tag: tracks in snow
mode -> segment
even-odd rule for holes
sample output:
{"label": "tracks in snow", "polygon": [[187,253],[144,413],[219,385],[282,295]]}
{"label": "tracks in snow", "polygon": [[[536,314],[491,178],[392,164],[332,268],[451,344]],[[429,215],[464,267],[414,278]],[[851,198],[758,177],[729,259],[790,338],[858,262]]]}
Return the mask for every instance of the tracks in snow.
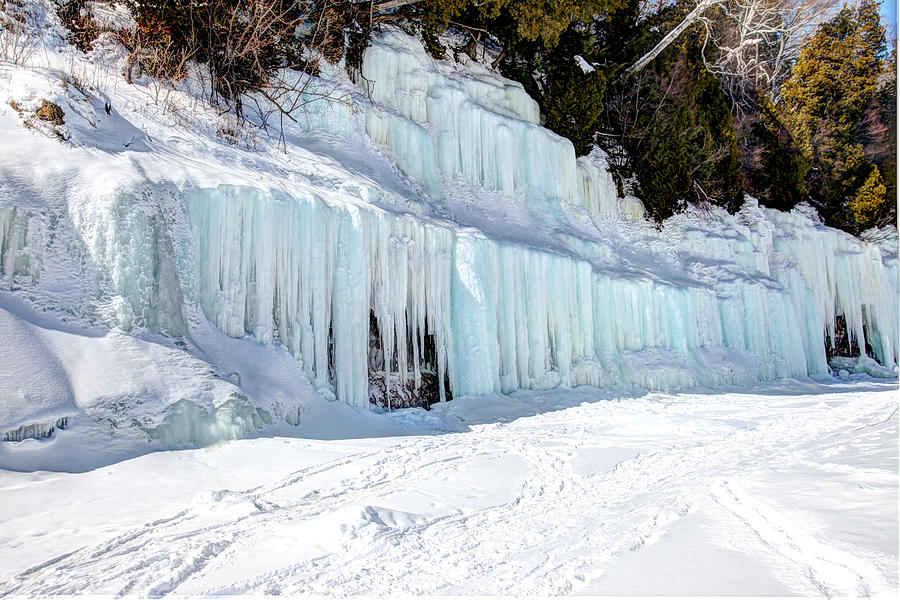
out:
{"label": "tracks in snow", "polygon": [[[168,593],[287,593],[348,594],[427,593],[564,594],[574,592],[615,564],[616,557],[653,543],[666,533],[666,526],[710,500],[727,510],[791,568],[804,572],[809,593],[867,595],[890,587],[876,568],[807,532],[743,490],[737,482],[741,474],[804,461],[822,439],[838,439],[856,426],[896,417],[890,393],[830,403],[827,396],[783,399],[696,397],[696,404],[641,400],[595,403],[499,425],[479,426],[469,433],[395,439],[383,448],[352,447],[346,455],[247,491],[213,491],[175,514],[35,567],[0,585],[0,592],[52,594],[86,592],[159,596]],[[582,451],[618,444],[636,447],[627,459],[583,476],[575,466]],[[472,498],[442,502],[442,480]],[[488,465],[479,479],[471,474],[473,465]],[[415,496],[419,509],[401,508]]]}

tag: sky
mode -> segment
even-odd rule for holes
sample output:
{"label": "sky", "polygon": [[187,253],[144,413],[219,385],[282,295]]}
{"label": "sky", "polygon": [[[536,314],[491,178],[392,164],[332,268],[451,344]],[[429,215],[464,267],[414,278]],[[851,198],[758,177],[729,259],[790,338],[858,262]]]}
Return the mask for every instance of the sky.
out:
{"label": "sky", "polygon": [[883,0],[882,2],[881,11],[883,22],[891,27],[894,35],[896,38],[897,28],[897,4],[898,0]]}

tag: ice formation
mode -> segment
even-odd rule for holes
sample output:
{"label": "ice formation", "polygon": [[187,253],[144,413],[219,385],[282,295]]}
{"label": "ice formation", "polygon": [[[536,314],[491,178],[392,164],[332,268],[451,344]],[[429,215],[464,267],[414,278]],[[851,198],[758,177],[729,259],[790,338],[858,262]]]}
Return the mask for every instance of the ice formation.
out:
{"label": "ice formation", "polygon": [[28,439],[43,439],[52,437],[57,429],[66,429],[68,422],[68,417],[62,417],[51,423],[37,423],[19,426],[18,428],[4,432],[3,437],[3,441],[12,442],[19,442]]}
{"label": "ice formation", "polygon": [[517,82],[501,78],[477,62],[471,61],[461,71],[432,59],[421,46],[399,32],[388,31],[373,42],[366,51],[358,82],[377,106],[365,113],[365,130],[373,141],[386,147],[402,170],[422,183],[433,194],[441,196],[448,185],[461,184],[516,196],[523,199],[551,199],[585,207],[596,217],[610,218],[619,215],[614,186],[603,159],[595,155],[577,160],[571,142],[541,127],[538,105]]}
{"label": "ice formation", "polygon": [[[476,233],[424,223],[413,218],[355,207],[333,207],[312,197],[291,197],[244,187],[225,186],[192,192],[183,199],[191,226],[190,243],[179,258],[181,289],[222,332],[237,337],[250,334],[263,343],[278,340],[300,359],[309,378],[350,404],[368,404],[369,320],[374,315],[388,368],[419,380],[428,346],[435,348],[430,365],[456,396],[560,385],[634,383],[644,387],[669,389],[694,385],[746,384],[759,379],[825,373],[825,335],[836,314],[844,314],[854,334],[864,336],[863,322],[879,361],[895,365],[897,321],[888,287],[896,278],[896,258],[884,262],[875,248],[834,230],[818,227],[802,215],[764,214],[789,230],[760,237],[755,248],[750,239],[731,239],[717,248],[709,239],[691,242],[711,258],[730,253],[772,277],[739,278],[714,285],[680,287],[644,278],[622,278],[596,271],[586,260],[494,241]],[[180,294],[180,289],[166,289],[165,270],[157,268],[155,279],[115,282],[118,325],[154,326],[161,318],[146,310],[156,299]],[[8,226],[0,243],[5,266],[15,250]],[[823,243],[842,244],[841,266],[819,248]],[[102,258],[114,273],[123,258],[115,255]],[[98,246],[107,247],[118,233],[114,231]],[[806,278],[805,269],[824,276]],[[26,274],[30,262],[18,261]]]}
{"label": "ice formation", "polygon": [[794,291],[809,282],[813,296],[813,308],[806,308],[817,315],[819,326],[825,330],[830,338],[834,340],[836,316],[844,316],[850,337],[858,342],[861,349],[868,342],[883,365],[896,366],[898,354],[897,332],[900,327],[897,302],[899,296],[896,248],[884,249],[877,244],[860,244],[858,240],[842,232],[820,226],[811,226],[810,220],[797,212],[787,214],[773,213],[773,218],[787,234],[776,239],[776,249],[793,258],[801,277],[784,280],[785,286]]}
{"label": "ice formation", "polygon": [[[651,389],[750,384],[756,380],[827,373],[826,343],[840,314],[855,339],[868,342],[881,364],[894,369],[898,354],[898,268],[896,246],[866,242],[820,225],[800,210],[785,215],[749,204],[735,217],[716,213],[716,221],[698,224],[693,213],[673,219],[661,233],[637,223],[634,244],[655,257],[665,274],[646,268],[611,269],[617,248],[588,237],[569,244],[569,252],[512,243],[416,214],[397,214],[360,202],[327,202],[307,187],[280,188],[245,185],[184,185],[147,185],[151,192],[123,191],[69,204],[68,217],[82,245],[61,249],[46,211],[0,206],[0,284],[40,284],[44,257],[52,253],[71,255],[102,320],[126,329],[144,327],[179,337],[189,331],[184,307],[195,307],[224,334],[283,344],[301,363],[308,378],[321,390],[355,406],[369,406],[369,376],[374,362],[419,386],[424,369],[437,375],[440,398],[565,385],[637,385]],[[367,50],[359,82],[369,92],[359,114],[339,108],[331,112],[309,105],[299,120],[341,136],[354,133],[354,122],[437,202],[459,187],[506,195],[523,203],[586,211],[596,224],[616,228],[644,215],[638,199],[619,200],[601,152],[576,160],[571,143],[540,127],[537,106],[520,87],[473,63],[462,70],[434,61],[410,38],[388,31]],[[237,425],[248,428],[260,416],[247,413]],[[203,413],[212,429],[219,428],[218,415]]]}

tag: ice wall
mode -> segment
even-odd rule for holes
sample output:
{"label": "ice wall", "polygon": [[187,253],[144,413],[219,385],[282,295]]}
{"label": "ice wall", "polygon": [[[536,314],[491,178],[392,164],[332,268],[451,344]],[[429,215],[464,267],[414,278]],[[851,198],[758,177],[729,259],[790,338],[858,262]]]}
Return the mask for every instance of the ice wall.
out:
{"label": "ice wall", "polygon": [[41,268],[42,248],[46,245],[42,228],[30,226],[32,216],[28,212],[15,206],[0,206],[0,275],[4,274],[9,278],[16,274],[26,277],[33,284],[37,284]]}
{"label": "ice wall", "polygon": [[[373,318],[387,369],[419,383],[423,369],[433,370],[455,396],[567,385],[638,385],[650,389],[675,389],[699,385],[745,385],[758,380],[826,373],[825,338],[836,314],[844,314],[855,336],[866,335],[880,362],[893,368],[897,355],[897,254],[816,224],[800,213],[786,215],[750,206],[734,220],[689,228],[687,215],[659,234],[659,242],[689,248],[715,267],[715,278],[677,285],[646,277],[626,277],[602,271],[583,259],[491,240],[476,232],[439,225],[369,207],[326,202],[311,193],[286,194],[237,185],[186,191],[180,202],[187,228],[176,244],[138,194],[125,194],[120,202],[101,203],[74,220],[97,274],[98,306],[111,308],[106,317],[121,327],[171,328],[182,323],[180,299],[197,306],[221,330],[234,338],[250,334],[262,342],[280,341],[300,360],[309,380],[350,404],[368,406],[370,322]],[[38,225],[42,215],[4,209],[0,229],[0,259],[5,283],[41,280],[48,253],[58,252]]]}
{"label": "ice wall", "polygon": [[594,156],[577,160],[571,142],[541,127],[538,105],[517,82],[503,78],[472,60],[461,68],[448,61],[436,61],[426,53],[418,41],[396,31],[389,30],[376,38],[366,51],[358,83],[375,103],[365,113],[365,130],[374,141],[386,149],[406,173],[422,183],[435,197],[441,197],[449,187],[460,184],[514,196],[526,201],[533,199],[549,199],[585,207],[596,217],[611,218],[619,214],[616,190],[603,161]]}
{"label": "ice wall", "polygon": [[[703,279],[722,297],[747,295],[748,282],[755,281],[766,287],[786,290],[792,299],[794,312],[802,323],[799,333],[806,351],[807,367],[812,374],[827,370],[823,348],[827,344],[833,345],[837,317],[844,317],[851,338],[859,343],[861,352],[868,341],[877,359],[889,367],[896,366],[900,336],[896,229],[875,232],[881,242],[861,240],[844,232],[821,225],[811,208],[801,206],[788,213],[759,207],[755,200],[749,199],[733,219],[721,213],[711,220],[701,221],[689,212],[668,221],[661,238],[694,258],[684,259],[688,264],[695,260],[708,264],[720,261],[725,268],[705,268],[718,276]],[[770,316],[755,326],[770,328],[774,336],[791,336]],[[724,329],[731,335],[742,335],[736,321]]]}
{"label": "ice wall", "polygon": [[[845,316],[853,338],[869,342],[877,358],[891,369],[898,363],[897,245],[866,243],[817,224],[800,211],[786,215],[749,205],[737,216],[688,214],[672,219],[662,231],[618,219],[640,219],[644,210],[636,198],[619,201],[602,152],[576,159],[570,143],[540,127],[536,105],[519,86],[472,64],[457,72],[451,64],[433,61],[413,39],[389,31],[368,49],[360,81],[372,94],[358,114],[343,104],[313,103],[296,116],[309,127],[357,140],[363,129],[437,201],[458,186],[501,193],[542,208],[552,204],[581,206],[606,230],[630,230],[611,244],[585,219],[572,229],[562,218],[543,248],[505,242],[429,217],[430,204],[411,206],[420,216],[399,216],[367,203],[368,191],[354,200],[340,191],[354,186],[380,193],[378,174],[344,171],[347,182],[300,177],[279,162],[284,179],[236,175],[228,181],[256,181],[255,186],[221,185],[224,170],[117,190],[87,191],[81,186],[52,209],[27,209],[5,203],[0,209],[0,286],[31,286],[52,299],[55,288],[68,290],[55,306],[125,329],[146,328],[178,336],[189,333],[184,308],[198,309],[225,334],[284,344],[300,361],[311,382],[350,404],[368,407],[371,354],[377,350],[386,369],[419,385],[426,368],[456,396],[568,385],[638,385],[650,389],[750,384],[756,380],[826,373],[825,348],[837,315]],[[303,160],[308,172],[317,167],[313,150]]]}
{"label": "ice wall", "polygon": [[[146,196],[147,191],[113,192],[106,196],[72,201],[66,210],[12,206],[0,206],[0,285],[14,288],[13,282],[42,286],[51,303],[76,315],[98,320],[128,330],[134,327],[143,327],[177,336],[187,332],[181,311],[182,300],[170,227],[172,217],[163,214],[173,206],[159,201],[167,195],[157,188],[152,201]],[[50,265],[44,264],[47,258],[53,259]]]}
{"label": "ice wall", "polygon": [[646,213],[643,203],[637,197],[629,195],[623,198],[617,198],[618,189],[609,167],[609,160],[605,153],[595,146],[590,154],[577,158],[577,169],[580,182],[579,194],[576,199],[575,204],[584,208],[593,219],[614,220],[618,219],[635,220],[642,220]]}
{"label": "ice wall", "polygon": [[[193,231],[191,257],[184,276],[187,294],[221,330],[235,337],[248,332],[264,343],[278,339],[300,358],[310,379],[349,403],[366,406],[370,315],[374,317],[388,369],[418,380],[428,337],[436,352],[434,368],[456,396],[579,384],[634,384],[665,390],[695,385],[745,384],[761,379],[826,373],[822,321],[811,311],[812,287],[797,279],[792,290],[771,279],[739,278],[713,287],[668,285],[645,278],[616,278],[594,270],[588,262],[548,252],[497,242],[470,231],[446,228],[376,210],[329,205],[313,197],[292,197],[249,188],[227,186],[194,192],[185,202]],[[882,330],[880,321],[872,329],[894,341],[897,334]],[[781,270],[795,274],[801,272],[786,263]]]}
{"label": "ice wall", "polygon": [[774,238],[774,248],[792,259],[801,277],[788,278],[779,276],[796,297],[804,284],[808,285],[812,295],[805,307],[813,323],[834,341],[836,316],[844,316],[849,336],[857,342],[862,352],[868,342],[882,364],[892,366],[897,364],[900,321],[897,304],[899,296],[896,251],[884,255],[884,249],[873,243],[865,244],[847,233],[819,225],[801,212],[795,211],[788,214],[773,212],[772,217],[784,234]]}

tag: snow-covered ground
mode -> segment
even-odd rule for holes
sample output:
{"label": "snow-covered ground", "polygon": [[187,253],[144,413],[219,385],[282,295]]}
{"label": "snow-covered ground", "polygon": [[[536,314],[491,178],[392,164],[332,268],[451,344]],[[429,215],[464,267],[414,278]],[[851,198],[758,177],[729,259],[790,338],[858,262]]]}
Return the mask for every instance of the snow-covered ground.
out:
{"label": "snow-covered ground", "polygon": [[389,418],[412,433],[398,437],[358,437],[328,441],[275,437],[230,442],[200,450],[154,453],[82,473],[0,471],[0,593],[163,593],[472,594],[702,594],[895,596],[897,589],[898,385],[861,376],[826,384],[797,379],[760,385],[741,393],[650,394],[630,398],[589,388],[454,400],[440,417],[417,410],[397,411]]}
{"label": "snow-covered ground", "polygon": [[[415,39],[390,28],[376,35],[364,61],[365,91],[335,64],[313,83],[335,96],[300,106],[282,132],[238,121],[207,105],[194,77],[169,85],[144,76],[125,83],[126,50],[108,33],[86,55],[73,48],[47,0],[26,1],[34,52],[17,64],[0,59],[0,436],[0,593],[290,593],[895,594],[897,589],[897,356],[900,352],[897,229],[872,232],[865,241],[825,227],[806,208],[783,214],[748,202],[736,216],[696,207],[656,228],[635,198],[619,198],[601,152],[577,159],[570,143],[539,126],[537,106],[518,85],[476,62],[433,61]],[[386,364],[397,379],[446,381],[455,399],[436,408],[387,412],[370,404],[370,377]],[[875,357],[825,358],[838,316]],[[59,107],[65,123],[42,122],[37,113],[47,102]]]}

